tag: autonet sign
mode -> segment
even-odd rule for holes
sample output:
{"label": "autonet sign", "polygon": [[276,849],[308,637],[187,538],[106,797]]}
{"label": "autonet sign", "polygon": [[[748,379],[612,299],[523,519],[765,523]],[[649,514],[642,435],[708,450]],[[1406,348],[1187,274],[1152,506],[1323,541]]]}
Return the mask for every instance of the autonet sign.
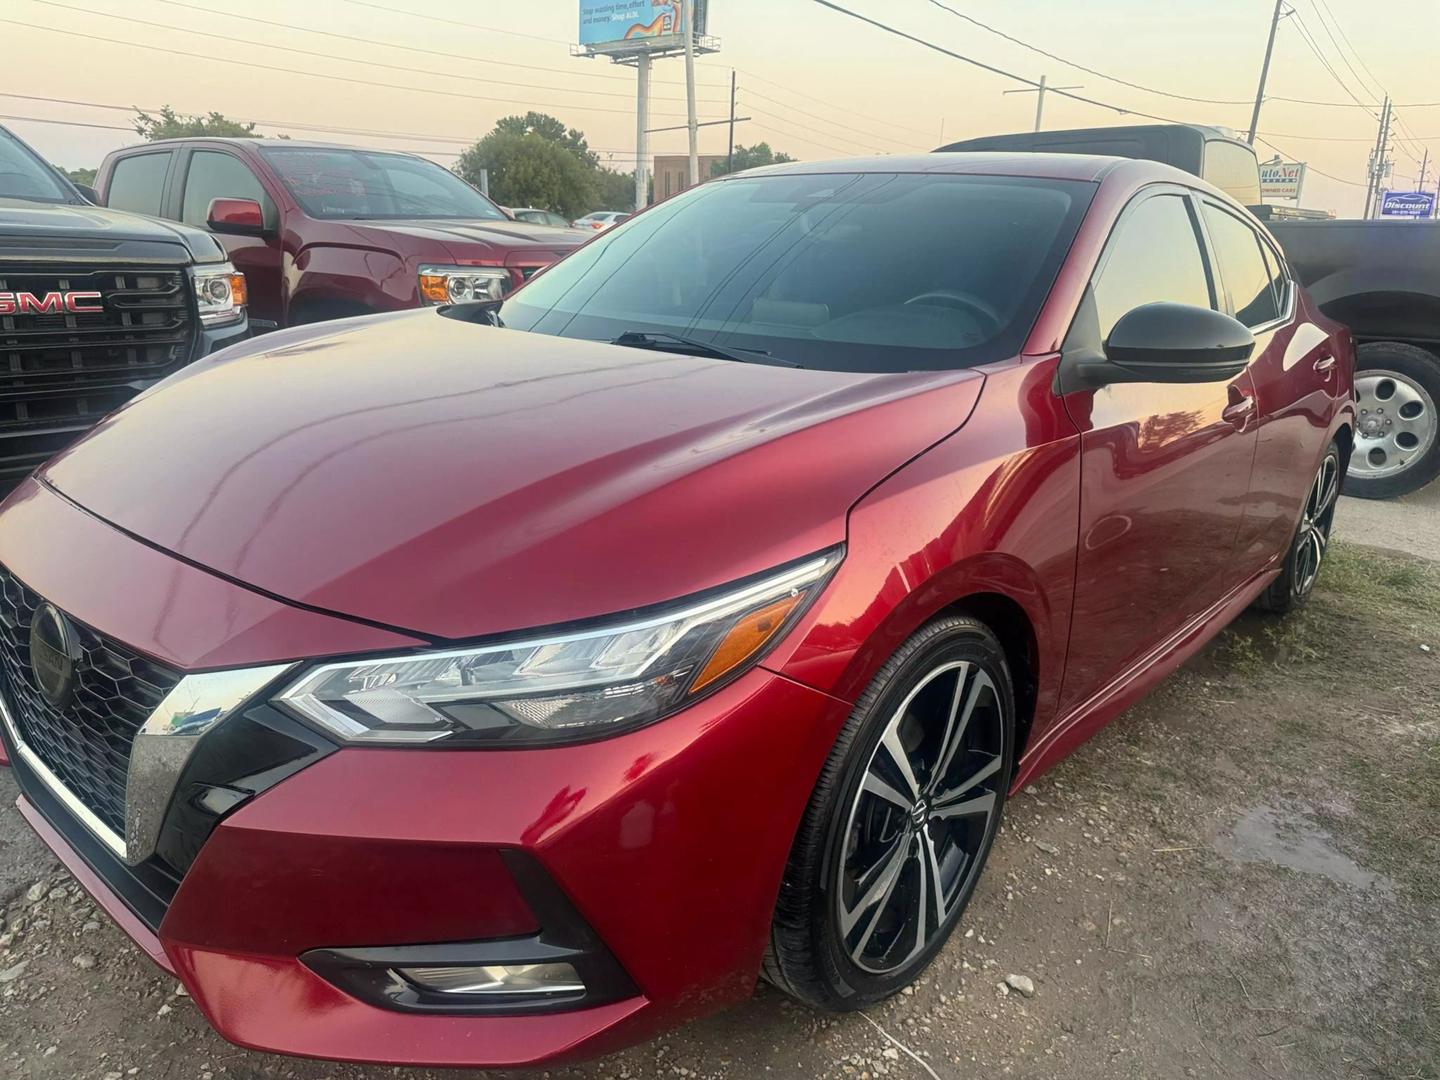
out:
{"label": "autonet sign", "polygon": [[1262,198],[1277,199],[1298,200],[1304,179],[1306,166],[1302,163],[1272,162],[1259,165]]}
{"label": "autonet sign", "polygon": [[[631,45],[636,51],[672,48],[682,45],[686,0],[580,0],[579,41],[581,45],[614,52]],[[696,36],[703,36],[706,28],[707,0],[695,0]]]}
{"label": "autonet sign", "polygon": [[1430,218],[1434,216],[1436,205],[1436,194],[1431,192],[1404,192],[1386,191],[1383,196],[1380,212],[1382,216],[1398,216],[1416,218]]}

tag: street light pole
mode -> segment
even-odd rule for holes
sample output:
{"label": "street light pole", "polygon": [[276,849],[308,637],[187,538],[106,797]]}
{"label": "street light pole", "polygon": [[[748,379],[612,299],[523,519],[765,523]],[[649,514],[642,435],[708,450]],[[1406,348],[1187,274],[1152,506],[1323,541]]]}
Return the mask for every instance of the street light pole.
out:
{"label": "street light pole", "polygon": [[637,122],[635,188],[635,208],[637,212],[644,209],[648,201],[648,104],[651,60],[648,51],[641,51],[636,58],[637,78]]}
{"label": "street light pole", "polygon": [[1268,38],[1247,141],[1253,146],[1256,138],[1258,123],[1268,77],[1278,25],[1281,18],[1284,0],[1276,1]]}

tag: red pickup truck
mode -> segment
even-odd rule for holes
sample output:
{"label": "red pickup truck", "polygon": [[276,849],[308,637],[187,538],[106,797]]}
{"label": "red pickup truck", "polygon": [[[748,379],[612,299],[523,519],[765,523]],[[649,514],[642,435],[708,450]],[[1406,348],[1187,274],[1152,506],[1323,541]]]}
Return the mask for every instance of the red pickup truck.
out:
{"label": "red pickup truck", "polygon": [[326,319],[467,300],[497,299],[589,238],[587,234],[514,220],[489,199],[437,164],[413,155],[291,140],[191,138],[153,142],[116,151],[104,158],[95,185],[103,205],[187,223],[214,232],[248,282],[250,322],[256,332]]}

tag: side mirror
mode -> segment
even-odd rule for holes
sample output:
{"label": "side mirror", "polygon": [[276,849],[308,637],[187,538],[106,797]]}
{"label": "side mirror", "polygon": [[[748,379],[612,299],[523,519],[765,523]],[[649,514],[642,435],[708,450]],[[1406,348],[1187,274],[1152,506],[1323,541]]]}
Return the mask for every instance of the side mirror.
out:
{"label": "side mirror", "polygon": [[1211,309],[1171,302],[1155,302],[1134,309],[1118,320],[1098,355],[1091,348],[1071,360],[1068,389],[1092,388],[1121,383],[1200,383],[1228,381],[1242,373],[1256,345],[1252,332],[1233,317]]}
{"label": "side mirror", "polygon": [[85,199],[92,204],[98,206],[102,204],[97,192],[92,186],[80,184],[74,184],[76,188]]}
{"label": "side mirror", "polygon": [[262,207],[257,200],[243,198],[215,198],[210,204],[207,216],[207,224],[211,231],[223,234],[260,236],[266,232]]}

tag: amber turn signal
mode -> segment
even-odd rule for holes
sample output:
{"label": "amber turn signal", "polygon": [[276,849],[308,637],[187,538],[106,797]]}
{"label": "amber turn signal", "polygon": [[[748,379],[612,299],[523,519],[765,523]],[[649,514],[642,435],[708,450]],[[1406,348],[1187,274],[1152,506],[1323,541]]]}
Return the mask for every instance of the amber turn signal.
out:
{"label": "amber turn signal", "polygon": [[786,622],[790,615],[800,603],[804,594],[796,592],[745,616],[736,622],[725,635],[690,688],[689,693],[694,694],[742,664],[764,646]]}

